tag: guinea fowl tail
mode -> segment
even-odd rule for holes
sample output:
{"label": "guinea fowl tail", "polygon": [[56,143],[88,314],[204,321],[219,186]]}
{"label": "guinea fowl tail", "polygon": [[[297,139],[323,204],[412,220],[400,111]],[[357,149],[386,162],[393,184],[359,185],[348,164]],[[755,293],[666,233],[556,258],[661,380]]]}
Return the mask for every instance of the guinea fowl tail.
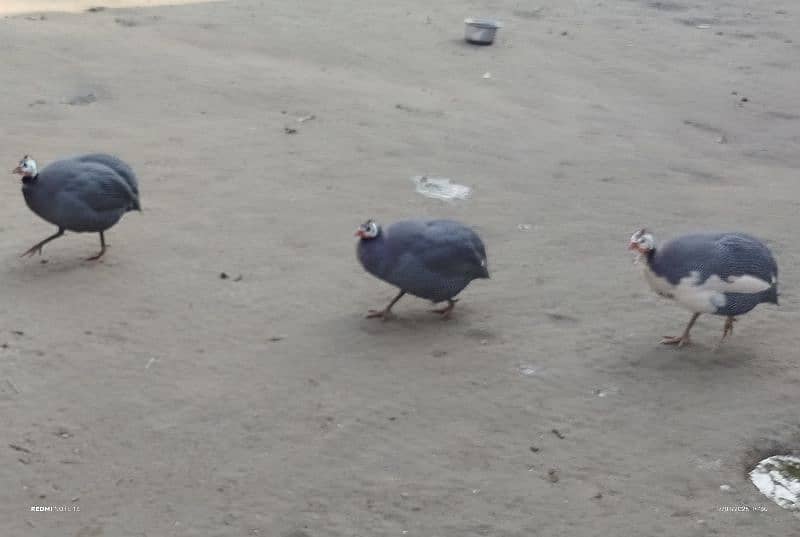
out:
{"label": "guinea fowl tail", "polygon": [[768,292],[767,301],[776,305],[779,305],[779,294],[777,290],[777,285],[773,285]]}

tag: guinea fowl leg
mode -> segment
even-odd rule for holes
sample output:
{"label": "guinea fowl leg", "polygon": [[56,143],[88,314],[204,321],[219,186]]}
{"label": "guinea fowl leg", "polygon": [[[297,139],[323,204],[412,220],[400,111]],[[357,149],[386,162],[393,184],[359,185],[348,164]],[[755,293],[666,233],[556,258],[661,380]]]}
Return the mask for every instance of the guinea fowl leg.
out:
{"label": "guinea fowl leg", "polygon": [[458,299],[447,299],[448,305],[443,308],[431,310],[431,312],[439,314],[445,319],[449,317]]}
{"label": "guinea fowl leg", "polygon": [[695,313],[690,320],[681,336],[665,336],[660,343],[668,345],[677,345],[679,348],[690,343],[689,333],[700,314],[701,313]]}
{"label": "guinea fowl leg", "polygon": [[724,327],[723,335],[715,346],[714,349],[715,351],[719,349],[721,345],[724,340],[729,334],[733,335],[733,327],[736,320],[734,317],[729,316],[726,320]]}
{"label": "guinea fowl leg", "polygon": [[48,237],[40,242],[36,244],[21,255],[20,257],[31,256],[35,253],[39,253],[41,255],[42,251],[42,247],[47,243],[63,235],[64,233],[64,228],[59,227],[57,232],[51,236]]}
{"label": "guinea fowl leg", "polygon": [[366,316],[368,318],[380,318],[384,320],[387,320],[391,314],[391,309],[397,301],[399,301],[406,292],[401,290],[397,296],[389,303],[387,307],[382,310],[370,310]]}
{"label": "guinea fowl leg", "polygon": [[104,238],[104,233],[100,232],[101,249],[99,253],[86,259],[87,261],[97,260],[103,256],[106,250],[106,246]]}

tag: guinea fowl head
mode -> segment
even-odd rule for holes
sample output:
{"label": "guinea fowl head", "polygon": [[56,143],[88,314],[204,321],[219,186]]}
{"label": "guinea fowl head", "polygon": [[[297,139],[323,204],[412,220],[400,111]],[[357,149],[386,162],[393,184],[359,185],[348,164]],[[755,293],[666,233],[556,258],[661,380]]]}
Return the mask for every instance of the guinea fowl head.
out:
{"label": "guinea fowl head", "polygon": [[359,226],[354,235],[364,240],[372,239],[378,236],[380,232],[380,227],[377,223],[370,219],[364,223]]}
{"label": "guinea fowl head", "polygon": [[633,250],[641,254],[646,254],[655,249],[655,240],[653,235],[645,229],[640,229],[634,233],[631,237],[629,245],[629,250]]}
{"label": "guinea fowl head", "polygon": [[17,167],[13,171],[12,169],[12,173],[21,175],[23,178],[30,177],[35,177],[37,174],[37,165],[35,161],[26,154],[20,161]]}

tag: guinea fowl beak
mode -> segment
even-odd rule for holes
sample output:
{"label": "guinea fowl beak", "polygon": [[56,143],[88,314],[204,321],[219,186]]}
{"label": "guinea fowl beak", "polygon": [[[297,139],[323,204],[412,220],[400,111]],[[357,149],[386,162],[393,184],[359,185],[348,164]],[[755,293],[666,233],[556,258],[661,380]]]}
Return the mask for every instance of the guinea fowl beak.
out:
{"label": "guinea fowl beak", "polygon": [[358,237],[362,237],[363,239],[363,231],[360,229],[358,229],[354,234],[354,236]]}
{"label": "guinea fowl beak", "polygon": [[639,251],[639,249],[637,243],[633,242],[631,242],[628,249],[631,250]]}
{"label": "guinea fowl beak", "polygon": [[19,166],[18,166],[14,169],[13,169],[11,173],[14,174],[22,174],[22,168]]}

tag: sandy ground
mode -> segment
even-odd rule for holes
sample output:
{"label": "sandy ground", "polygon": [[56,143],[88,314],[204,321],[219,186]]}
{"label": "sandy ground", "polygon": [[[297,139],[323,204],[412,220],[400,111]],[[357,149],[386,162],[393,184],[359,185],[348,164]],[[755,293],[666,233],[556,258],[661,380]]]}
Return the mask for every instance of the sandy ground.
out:
{"label": "sandy ground", "polygon": [[[1,19],[0,161],[10,169],[25,152],[45,163],[81,151],[113,151],[132,163],[140,175],[144,213],[129,215],[107,235],[112,246],[103,263],[81,261],[97,249],[97,236],[72,234],[45,247],[43,259],[19,259],[18,254],[54,230],[26,209],[14,175],[0,187],[0,276],[2,283],[0,346],[0,522],[3,536],[472,536],[798,536],[799,520],[761,497],[744,474],[757,455],[800,448],[798,344],[800,79],[798,9],[793,1],[486,1],[246,1]],[[679,350],[658,346],[660,336],[680,331],[690,315],[651,294],[625,248],[632,231],[645,224],[663,238],[694,229],[743,229],[769,240],[781,264],[782,305],[751,312],[717,355],[709,349],[722,332],[722,318],[700,318],[693,348]],[[423,300],[403,299],[391,324],[362,319],[366,309],[384,304],[395,291],[363,273],[355,260],[353,230],[368,216],[386,222],[413,215],[451,216],[476,225],[487,242],[493,279],[472,284],[449,323],[434,319]],[[424,173],[445,176],[476,189],[471,201],[450,205],[415,194],[409,177]],[[465,15],[495,15],[506,23],[494,47],[472,48],[460,41]],[[766,512],[720,512],[720,506],[765,505]],[[30,512],[36,505],[66,505],[80,512]]]}

